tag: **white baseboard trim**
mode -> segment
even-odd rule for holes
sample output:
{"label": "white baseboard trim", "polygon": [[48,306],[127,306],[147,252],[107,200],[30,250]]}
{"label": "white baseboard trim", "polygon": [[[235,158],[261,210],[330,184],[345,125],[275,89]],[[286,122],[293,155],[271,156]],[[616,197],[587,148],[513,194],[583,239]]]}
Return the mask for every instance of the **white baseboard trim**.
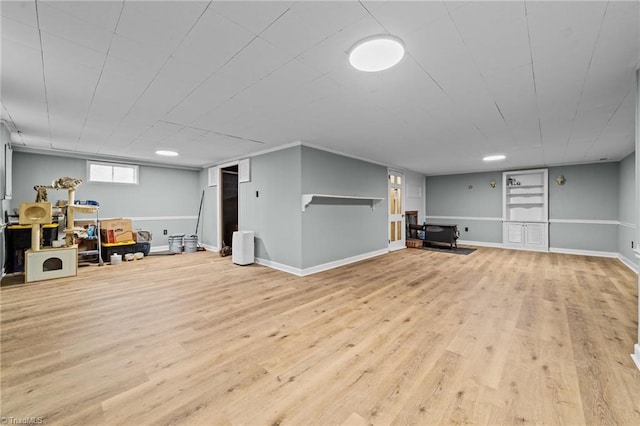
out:
{"label": "white baseboard trim", "polygon": [[443,219],[448,221],[459,220],[463,220],[484,221],[501,221],[505,220],[501,217],[477,217],[455,216],[425,216],[427,223],[431,220]]}
{"label": "white baseboard trim", "polygon": [[204,247],[206,250],[214,252],[219,252],[219,248],[215,246],[212,246],[207,244],[201,243],[200,246]]}
{"label": "white baseboard trim", "polygon": [[385,254],[389,253],[388,247],[384,249],[382,249],[370,252],[331,262],[303,269],[302,272],[302,276],[305,276],[336,268],[342,266]]}
{"label": "white baseboard trim", "polygon": [[567,254],[599,257],[614,258],[618,258],[619,254],[615,252],[596,251],[588,250],[576,249],[560,248],[550,247],[549,250],[550,252],[555,253]]}
{"label": "white baseboard trim", "polygon": [[[169,249],[169,245],[167,245],[153,246],[153,245],[149,248],[151,253],[168,251]],[[204,247],[206,250],[214,252],[219,252],[219,250],[217,247],[208,245],[206,244],[200,244],[200,246]]]}
{"label": "white baseboard trim", "polygon": [[617,258],[626,266],[637,274],[640,272],[638,265],[631,260],[621,254],[618,253]]}
{"label": "white baseboard trim", "polygon": [[255,263],[278,270],[299,276],[306,276],[343,266],[363,260],[389,253],[389,249],[383,249],[358,255],[343,259],[303,269],[294,267],[269,260],[260,258],[255,258]]}
{"label": "white baseboard trim", "polygon": [[461,240],[457,240],[458,244],[484,247],[499,248],[505,248],[504,244],[503,243],[483,242],[477,241]]}
{"label": "white baseboard trim", "polygon": [[640,370],[640,344],[635,344],[634,347],[634,354],[631,354],[631,358],[632,358],[637,368]]}
{"label": "white baseboard trim", "polygon": [[258,264],[264,266],[284,272],[299,276],[302,276],[302,271],[301,269],[269,260],[256,257],[254,260]]}

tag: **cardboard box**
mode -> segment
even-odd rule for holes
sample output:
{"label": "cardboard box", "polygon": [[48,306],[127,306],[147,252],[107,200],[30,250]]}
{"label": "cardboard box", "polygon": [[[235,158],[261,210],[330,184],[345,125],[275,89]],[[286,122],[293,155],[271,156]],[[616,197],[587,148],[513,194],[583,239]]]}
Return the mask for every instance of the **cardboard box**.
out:
{"label": "cardboard box", "polygon": [[133,231],[131,220],[130,219],[118,218],[120,219],[100,220],[100,226],[102,230],[108,230],[112,229],[114,230],[119,229],[127,231]]}
{"label": "cardboard box", "polygon": [[135,242],[135,234],[133,231],[131,221],[130,219],[114,219],[110,220],[100,220],[101,232],[101,238],[103,242],[111,244],[131,241]]}

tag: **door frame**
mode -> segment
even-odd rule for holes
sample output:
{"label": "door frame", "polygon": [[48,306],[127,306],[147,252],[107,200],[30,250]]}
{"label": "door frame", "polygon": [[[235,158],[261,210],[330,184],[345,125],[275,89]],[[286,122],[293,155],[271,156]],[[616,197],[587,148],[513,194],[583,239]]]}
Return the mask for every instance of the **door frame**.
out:
{"label": "door frame", "polygon": [[[239,160],[233,161],[216,166],[217,168],[217,175],[218,183],[216,189],[217,208],[216,209],[216,220],[217,246],[220,251],[222,248],[222,243],[223,237],[222,232],[222,222],[223,218],[222,205],[222,196],[223,198],[222,190],[223,182],[222,169],[234,166],[239,165]],[[238,191],[238,222],[240,221],[240,200],[241,196],[240,191]],[[238,223],[238,227],[240,230],[240,224]],[[230,245],[231,241],[226,243]]]}
{"label": "door frame", "polygon": [[[387,208],[387,220],[386,225],[389,244],[388,248],[389,252],[406,248],[406,219],[405,215],[406,199],[406,177],[404,171],[392,168],[388,168],[387,173],[387,195],[389,202]],[[391,237],[390,224],[392,220],[390,209],[391,201],[390,197],[391,185],[390,177],[392,173],[402,178],[402,183],[400,184],[401,196],[400,200],[401,204],[400,221],[401,219],[401,238],[392,242]]]}

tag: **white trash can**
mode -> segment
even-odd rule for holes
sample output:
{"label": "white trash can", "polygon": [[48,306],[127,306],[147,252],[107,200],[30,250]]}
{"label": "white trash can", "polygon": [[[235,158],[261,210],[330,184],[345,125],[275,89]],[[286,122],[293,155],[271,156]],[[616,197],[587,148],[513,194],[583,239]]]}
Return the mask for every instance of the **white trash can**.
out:
{"label": "white trash can", "polygon": [[254,263],[254,239],[255,233],[252,231],[234,231],[232,239],[232,262],[239,265],[246,265]]}

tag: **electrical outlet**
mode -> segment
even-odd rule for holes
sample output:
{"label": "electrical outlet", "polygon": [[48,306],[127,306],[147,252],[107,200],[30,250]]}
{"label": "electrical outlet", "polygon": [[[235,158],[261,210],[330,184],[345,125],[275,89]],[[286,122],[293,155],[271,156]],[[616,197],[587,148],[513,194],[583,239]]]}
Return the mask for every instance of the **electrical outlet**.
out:
{"label": "electrical outlet", "polygon": [[163,235],[167,235],[168,232],[167,229],[164,229],[163,231]]}
{"label": "electrical outlet", "polygon": [[256,198],[260,197],[259,196],[259,191],[256,191]]}
{"label": "electrical outlet", "polygon": [[468,232],[469,230],[469,228],[467,227],[465,227],[465,232]]}

